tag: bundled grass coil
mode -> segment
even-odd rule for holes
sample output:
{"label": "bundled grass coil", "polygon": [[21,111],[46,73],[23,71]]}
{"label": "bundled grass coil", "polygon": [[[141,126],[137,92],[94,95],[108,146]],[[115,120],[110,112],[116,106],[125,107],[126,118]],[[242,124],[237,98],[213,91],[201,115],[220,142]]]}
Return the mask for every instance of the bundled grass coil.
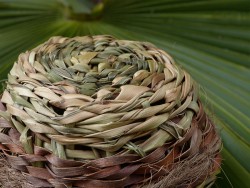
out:
{"label": "bundled grass coil", "polygon": [[0,106],[0,148],[13,168],[22,171],[30,183],[37,187],[83,187],[92,188],[151,187],[207,187],[211,186],[220,167],[220,157],[221,141],[216,132],[214,125],[205,113],[198,94],[199,87],[192,79],[189,74],[177,65],[169,54],[146,42],[119,40],[107,35],[68,38],[60,37],[54,37],[32,50],[21,54],[9,74],[6,88],[2,94]]}

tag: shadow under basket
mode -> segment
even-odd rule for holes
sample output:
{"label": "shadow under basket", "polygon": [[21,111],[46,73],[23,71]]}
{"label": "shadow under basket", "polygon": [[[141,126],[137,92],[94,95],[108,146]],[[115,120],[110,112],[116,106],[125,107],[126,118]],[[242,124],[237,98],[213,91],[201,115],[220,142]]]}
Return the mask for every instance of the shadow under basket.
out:
{"label": "shadow under basket", "polygon": [[75,187],[94,188],[151,187],[155,188],[176,187],[211,187],[219,173],[221,161],[220,152],[222,145],[214,125],[205,113],[198,96],[197,86],[188,74],[176,65],[172,58],[165,52],[146,42],[141,42],[118,40],[110,36],[101,35],[70,38],[54,37],[45,43],[30,51],[21,54],[10,72],[5,90],[1,97],[0,106],[0,149],[11,167],[20,171],[33,187]]}

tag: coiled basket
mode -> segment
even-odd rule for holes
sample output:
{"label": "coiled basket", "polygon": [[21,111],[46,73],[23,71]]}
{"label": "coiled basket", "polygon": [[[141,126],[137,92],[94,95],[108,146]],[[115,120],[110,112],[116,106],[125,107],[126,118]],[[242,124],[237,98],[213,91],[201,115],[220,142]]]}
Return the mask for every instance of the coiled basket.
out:
{"label": "coiled basket", "polygon": [[181,69],[167,53],[146,42],[118,40],[111,36],[101,35],[70,38],[54,37],[32,50],[21,54],[9,74],[6,88],[1,96],[0,111],[0,148],[13,168],[21,171],[32,185],[36,187],[73,187],[96,188],[149,187],[209,187],[213,182],[220,168],[220,157],[221,141],[216,132],[213,124],[204,111],[198,95],[198,88],[188,73]]}

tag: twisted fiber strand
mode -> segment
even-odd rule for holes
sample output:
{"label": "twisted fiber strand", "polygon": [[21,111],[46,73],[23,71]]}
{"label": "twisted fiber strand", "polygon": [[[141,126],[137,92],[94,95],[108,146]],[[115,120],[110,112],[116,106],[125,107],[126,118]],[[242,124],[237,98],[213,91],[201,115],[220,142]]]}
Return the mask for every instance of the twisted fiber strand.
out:
{"label": "twisted fiber strand", "polygon": [[[207,176],[211,175],[219,168],[217,164],[220,159],[218,153],[221,146],[220,140],[214,130],[214,126],[207,117],[198,98],[198,90],[191,77],[183,70],[179,68],[168,54],[148,43],[122,40],[118,40],[110,36],[102,35],[70,38],[55,37],[34,49],[20,55],[9,74],[6,88],[2,96],[0,105],[1,109],[0,113],[1,119],[0,147],[13,167],[26,173],[30,182],[39,187],[61,186],[96,187],[122,187],[142,184],[169,174],[175,163],[189,158],[200,153],[210,153],[213,158],[218,160],[212,161],[207,170]],[[206,177],[202,176],[192,181],[189,186],[195,186],[205,181]]]}

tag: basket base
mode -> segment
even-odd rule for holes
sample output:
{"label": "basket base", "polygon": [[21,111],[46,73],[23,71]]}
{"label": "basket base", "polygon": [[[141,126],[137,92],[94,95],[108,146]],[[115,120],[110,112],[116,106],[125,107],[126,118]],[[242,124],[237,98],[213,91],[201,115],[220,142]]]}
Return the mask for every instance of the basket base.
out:
{"label": "basket base", "polygon": [[[202,175],[200,170],[200,166],[196,165],[193,166],[192,173],[191,173],[190,169],[188,170],[185,165],[192,163],[194,164],[198,161],[193,160],[193,158],[188,160],[190,160],[183,163],[183,162],[177,165],[176,165],[175,169],[171,171],[171,172],[168,176],[161,178],[158,182],[150,183],[145,185],[141,185],[140,188],[164,188],[177,187],[181,188],[188,187],[193,187],[193,186],[187,183],[182,185],[178,184],[179,180],[184,178],[185,179],[189,178],[188,174],[193,175],[193,173],[197,173],[197,175]],[[3,188],[10,188],[8,187],[17,188],[34,188],[36,187],[31,184],[30,184],[24,175],[19,171],[11,167],[9,163],[5,159],[4,155],[0,154],[0,187]],[[218,170],[219,171],[215,172],[208,177],[207,176],[206,180],[199,185],[195,185],[196,188],[208,188],[212,186],[216,179],[216,175],[221,172]],[[200,155],[203,159],[203,160],[207,160],[208,158],[207,159]],[[186,169],[186,173],[185,170],[182,169]]]}
{"label": "basket base", "polygon": [[11,167],[5,159],[4,157],[0,156],[0,187],[3,188],[11,188],[9,187],[16,188],[33,188],[35,187],[30,184],[28,182],[21,172],[16,170]]}

